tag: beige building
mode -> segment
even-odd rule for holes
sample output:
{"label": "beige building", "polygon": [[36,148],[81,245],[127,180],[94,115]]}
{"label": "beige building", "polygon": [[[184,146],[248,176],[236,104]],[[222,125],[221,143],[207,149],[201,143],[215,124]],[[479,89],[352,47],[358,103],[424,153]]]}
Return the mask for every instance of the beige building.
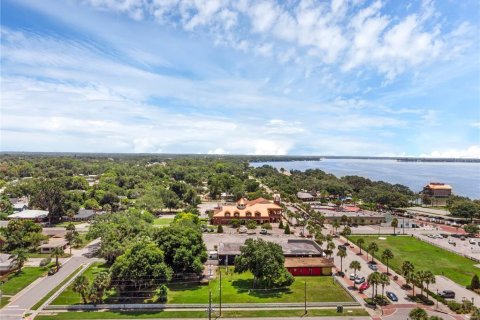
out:
{"label": "beige building", "polygon": [[223,224],[223,225],[228,224],[234,219],[246,221],[252,220],[258,223],[275,222],[279,222],[282,215],[282,209],[279,203],[279,197],[275,202],[273,201],[262,198],[258,198],[254,200],[250,201],[242,197],[235,205],[225,205],[215,209],[212,219],[212,224],[216,225]]}

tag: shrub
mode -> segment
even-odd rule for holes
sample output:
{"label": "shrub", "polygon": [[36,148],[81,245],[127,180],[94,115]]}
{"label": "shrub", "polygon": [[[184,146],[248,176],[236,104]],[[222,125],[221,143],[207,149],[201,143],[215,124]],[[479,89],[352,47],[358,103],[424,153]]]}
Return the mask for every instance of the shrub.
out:
{"label": "shrub", "polygon": [[251,220],[246,223],[246,227],[249,229],[255,229],[257,226],[257,222],[252,220]]}
{"label": "shrub", "polygon": [[480,289],[480,281],[478,275],[475,274],[472,279],[471,281],[470,288],[472,290]]}
{"label": "shrub", "polygon": [[51,257],[46,257],[48,258],[45,258],[41,260],[39,265],[43,267],[44,266],[48,266],[46,265],[50,264],[51,260],[52,260]]}
{"label": "shrub", "polygon": [[240,227],[241,223],[240,220],[236,219],[232,219],[231,222],[231,224],[233,228],[236,228]]}
{"label": "shrub", "polygon": [[223,233],[224,231],[223,232],[223,227],[220,223],[217,228],[217,233]]}
{"label": "shrub", "polygon": [[155,291],[156,302],[163,303],[167,302],[167,296],[168,292],[167,288],[165,284],[160,285]]}
{"label": "shrub", "polygon": [[289,234],[291,234],[290,228],[288,224],[287,224],[285,228],[285,229],[284,233],[288,235]]}
{"label": "shrub", "polygon": [[283,221],[283,219],[281,219],[279,224],[279,228],[282,229],[284,228]]}
{"label": "shrub", "polygon": [[262,228],[269,230],[272,230],[272,227],[270,223],[264,223],[263,225],[262,223]]}

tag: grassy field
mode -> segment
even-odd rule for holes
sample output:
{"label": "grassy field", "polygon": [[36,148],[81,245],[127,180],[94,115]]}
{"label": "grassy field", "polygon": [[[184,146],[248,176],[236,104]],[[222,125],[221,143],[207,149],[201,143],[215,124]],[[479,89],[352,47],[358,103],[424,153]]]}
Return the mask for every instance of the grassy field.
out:
{"label": "grassy field", "polygon": [[[56,320],[79,319],[127,319],[158,318],[208,318],[206,311],[168,311],[150,312],[146,311],[142,312],[124,312],[120,311],[118,312],[63,312],[56,315],[39,315],[35,319],[44,320]],[[326,316],[368,316],[368,313],[362,309],[344,309],[344,313],[337,313],[335,309],[312,309],[304,316],[304,310],[253,310],[223,311],[222,317],[238,318],[243,317],[263,317],[267,318],[276,317],[293,317]]]}
{"label": "grassy field", "polygon": [[153,220],[153,225],[158,226],[167,226],[171,224],[173,222],[174,218],[157,218]]}
{"label": "grassy field", "polygon": [[360,237],[365,238],[365,243],[364,247],[367,247],[370,242],[374,241],[378,244],[379,250],[375,256],[378,259],[381,255],[382,251],[388,248],[392,251],[395,257],[390,262],[390,267],[399,272],[404,261],[411,261],[415,266],[416,270],[429,270],[438,275],[443,275],[447,277],[461,285],[465,286],[470,283],[473,276],[476,273],[480,275],[480,269],[475,266],[476,262],[451,252],[445,250],[409,236],[392,236],[386,237],[386,240],[379,240],[377,236],[351,236],[350,239],[355,242]]}
{"label": "grassy field", "polygon": [[27,286],[38,278],[44,275],[48,271],[48,267],[24,267],[19,273],[15,273],[11,274],[5,282],[1,286],[0,284],[0,289],[3,295],[14,295],[19,292]]}
{"label": "grassy field", "polygon": [[[71,285],[65,289],[52,303],[54,305],[80,304],[83,303],[81,297],[78,293],[73,292]],[[96,274],[102,271],[107,271],[108,267],[105,264],[96,262],[92,264],[83,274],[88,278],[90,282],[92,282]],[[109,297],[107,293],[105,297]]]}
{"label": "grassy field", "polygon": [[[307,301],[314,302],[325,302],[352,301],[350,296],[339,284],[333,282],[331,277],[296,277],[294,284],[287,288],[269,290],[259,289],[252,289],[253,277],[250,273],[236,274],[231,272],[227,275],[222,271],[222,302],[227,303],[258,303],[281,302],[300,302],[304,301],[304,281],[307,281]],[[207,285],[189,284],[175,284],[169,285],[168,303],[207,303],[208,299],[208,290],[212,289],[212,300],[216,303],[219,299],[219,280],[218,277]]]}
{"label": "grassy field", "polygon": [[[304,281],[307,281],[307,301],[312,302],[329,302],[352,301],[350,295],[338,284],[333,282],[331,277],[297,277],[293,285],[287,288],[283,288],[271,290],[257,289],[252,289],[252,277],[250,273],[236,274],[231,273],[227,275],[223,271],[222,276],[222,302],[227,303],[258,303],[281,302],[304,302]],[[190,282],[184,283],[169,284],[168,303],[208,303],[208,298],[209,290],[212,289],[212,299],[215,304],[219,301],[219,280],[218,278],[205,285]],[[64,292],[51,303],[55,305],[81,304],[82,302],[80,295],[74,292],[70,286]],[[89,267],[84,274],[91,281],[95,274],[106,269],[106,265],[96,263]],[[110,303],[115,303],[115,290],[109,290],[104,297],[105,302]]]}

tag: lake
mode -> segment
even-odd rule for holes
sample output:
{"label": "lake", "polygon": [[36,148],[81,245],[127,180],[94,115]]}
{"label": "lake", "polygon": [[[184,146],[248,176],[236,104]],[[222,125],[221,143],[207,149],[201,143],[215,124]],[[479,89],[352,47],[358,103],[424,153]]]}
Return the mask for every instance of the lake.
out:
{"label": "lake", "polygon": [[453,193],[457,195],[466,196],[473,199],[480,199],[480,163],[440,162],[400,162],[393,160],[336,159],[323,159],[320,161],[297,161],[275,162],[260,162],[250,163],[254,167],[262,166],[266,164],[278,169],[283,168],[287,170],[295,170],[304,171],[308,169],[319,169],[339,177],[350,175],[362,176],[377,181],[383,181],[395,184],[396,183],[408,186],[415,192],[421,191],[425,185],[431,182],[440,182],[450,184],[453,188]]}

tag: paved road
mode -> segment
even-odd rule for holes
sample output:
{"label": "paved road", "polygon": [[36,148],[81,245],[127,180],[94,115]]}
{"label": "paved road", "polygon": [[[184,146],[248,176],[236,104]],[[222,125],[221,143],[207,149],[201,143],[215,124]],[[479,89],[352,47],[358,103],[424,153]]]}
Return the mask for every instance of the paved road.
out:
{"label": "paved road", "polygon": [[98,241],[94,241],[81,250],[76,250],[72,252],[73,256],[67,261],[63,265],[59,272],[54,275],[43,277],[31,287],[27,290],[24,290],[15,296],[10,303],[0,310],[0,320],[15,320],[22,319],[22,315],[39,301],[59,284],[79,267],[83,264],[92,260],[92,253],[96,248],[98,244]]}
{"label": "paved road", "polygon": [[431,285],[430,284],[430,289],[433,293],[437,290],[440,292],[444,290],[453,290],[456,294],[455,300],[458,302],[462,302],[462,300],[466,299],[472,301],[472,298],[474,303],[480,303],[480,295],[476,294],[475,292],[471,291],[447,278],[442,276],[436,276],[436,283]]}

